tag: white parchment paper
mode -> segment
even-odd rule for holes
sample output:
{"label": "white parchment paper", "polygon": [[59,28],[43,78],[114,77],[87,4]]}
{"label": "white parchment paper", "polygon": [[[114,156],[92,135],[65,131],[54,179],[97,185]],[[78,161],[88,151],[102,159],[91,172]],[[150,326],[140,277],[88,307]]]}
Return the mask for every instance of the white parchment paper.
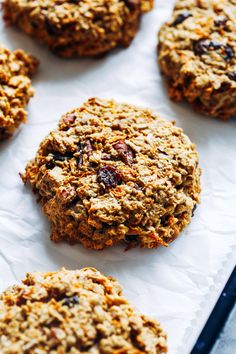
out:
{"label": "white parchment paper", "polygon": [[[125,288],[125,294],[140,311],[157,318],[168,333],[169,353],[174,354],[188,354],[193,346],[222,289],[235,263],[236,229],[236,119],[226,123],[195,114],[187,105],[175,104],[168,99],[163,81],[159,73],[156,58],[157,33],[159,26],[169,17],[174,0],[158,0],[155,6],[155,10],[144,16],[139,33],[129,49],[116,50],[102,59],[61,60],[55,57],[32,39],[12,28],[4,28],[1,22],[0,42],[12,49],[19,47],[29,51],[40,59],[41,67],[34,79],[36,94],[30,103],[28,124],[22,127],[12,139],[0,146],[0,290],[20,280],[27,271],[47,271],[56,270],[64,266],[69,269],[92,266],[107,274],[115,276]],[[123,251],[123,247],[115,247],[99,252],[84,249],[82,246],[56,245],[49,240],[49,225],[30,190],[23,185],[18,173],[23,170],[27,161],[34,156],[39,143],[48,132],[55,127],[61,114],[79,105],[90,96],[110,98],[152,108],[169,120],[175,119],[197,146],[203,171],[202,180],[202,203],[197,209],[191,224],[168,249]]]}

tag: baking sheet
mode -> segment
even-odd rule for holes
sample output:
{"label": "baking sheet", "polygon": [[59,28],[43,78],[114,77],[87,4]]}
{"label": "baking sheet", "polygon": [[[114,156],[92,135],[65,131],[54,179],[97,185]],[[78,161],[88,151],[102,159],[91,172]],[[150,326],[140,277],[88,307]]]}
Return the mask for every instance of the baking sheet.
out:
{"label": "baking sheet", "polygon": [[[29,117],[28,124],[22,127],[14,138],[0,146],[0,290],[20,280],[27,271],[47,271],[56,270],[64,266],[69,269],[92,266],[107,274],[115,276],[125,288],[125,294],[140,311],[157,318],[168,333],[169,354],[188,354],[193,346],[225,283],[235,263],[236,235],[236,142],[236,119],[226,123],[196,115],[187,105],[175,104],[169,101],[156,61],[157,29],[170,15],[173,0],[158,0],[155,5],[155,10],[144,16],[139,33],[129,49],[116,50],[102,59],[61,60],[55,57],[32,39],[12,28],[5,28],[0,24],[0,42],[12,49],[19,47],[29,51],[40,59],[41,67],[34,79],[36,94],[29,106]],[[39,143],[48,132],[55,127],[61,114],[80,105],[83,101],[92,96],[110,98],[152,108],[168,119],[176,121],[196,144],[200,155],[201,166],[203,170],[202,181],[202,203],[197,209],[191,224],[168,249],[124,251],[124,247],[118,246],[99,252],[84,249],[82,246],[56,245],[49,240],[49,224],[29,189],[23,185],[18,173],[23,170],[27,161],[34,156]]]}

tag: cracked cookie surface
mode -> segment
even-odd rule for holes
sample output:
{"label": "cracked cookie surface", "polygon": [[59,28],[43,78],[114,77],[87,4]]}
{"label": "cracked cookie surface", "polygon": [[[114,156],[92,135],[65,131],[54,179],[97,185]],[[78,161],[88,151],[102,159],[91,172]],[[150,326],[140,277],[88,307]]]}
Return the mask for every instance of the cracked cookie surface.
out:
{"label": "cracked cookie surface", "polygon": [[122,46],[126,47],[130,44],[138,29],[141,14],[152,9],[154,0],[57,0],[4,0],[3,4],[4,18],[7,23],[14,24],[33,37],[44,43],[56,54],[63,57],[88,56],[96,56],[107,52],[117,46]]}
{"label": "cracked cookie surface", "polygon": [[166,246],[176,238],[184,227],[190,222],[192,211],[199,201],[200,185],[200,170],[198,166],[198,156],[195,147],[181,129],[176,127],[174,123],[164,120],[148,109],[143,109],[127,104],[120,104],[113,101],[91,98],[80,107],[66,114],[61,118],[58,128],[50,133],[41,144],[35,159],[28,163],[23,180],[30,183],[33,190],[38,196],[44,211],[52,223],[51,239],[56,242],[65,240],[71,243],[80,242],[89,248],[100,249],[124,241],[131,247],[137,246],[154,248],[160,245]]}
{"label": "cracked cookie surface", "polygon": [[162,71],[167,78],[169,89],[169,95],[173,100],[178,101],[185,99],[192,104],[197,111],[206,115],[227,120],[231,117],[236,115],[236,0],[180,0],[177,1],[171,18],[167,23],[163,25],[159,33],[159,62]]}
{"label": "cracked cookie surface", "polygon": [[93,268],[85,268],[80,270],[70,271],[63,269],[57,272],[45,273],[28,273],[26,277],[21,284],[10,287],[0,296],[0,350],[2,354],[19,354],[28,353],[32,354],[65,353],[75,354],[79,353],[104,354],[137,354],[141,353],[158,354],[167,352],[166,341],[166,335],[156,321],[143,315],[138,314],[123,296],[121,287],[115,279],[103,275]]}
{"label": "cracked cookie surface", "polygon": [[27,115],[25,108],[30,98],[34,95],[34,90],[32,89],[30,76],[35,72],[38,65],[37,59],[32,56],[27,54],[22,50],[11,51],[0,45],[0,141],[10,137],[14,133],[21,123],[26,123]]}

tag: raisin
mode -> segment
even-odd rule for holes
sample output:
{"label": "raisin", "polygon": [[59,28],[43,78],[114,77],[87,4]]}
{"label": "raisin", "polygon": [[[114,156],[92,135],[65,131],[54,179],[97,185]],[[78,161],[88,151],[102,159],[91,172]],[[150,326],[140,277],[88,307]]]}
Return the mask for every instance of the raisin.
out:
{"label": "raisin", "polygon": [[76,294],[75,296],[65,298],[62,302],[62,304],[63,306],[72,307],[75,305],[79,304],[79,298]]}
{"label": "raisin", "polygon": [[172,26],[176,26],[182,23],[188,18],[192,16],[192,14],[190,12],[186,11],[184,12],[179,14],[175,19],[172,24]]}
{"label": "raisin", "polygon": [[194,214],[197,208],[197,204],[195,204],[192,210],[192,215],[190,216],[194,217]]}
{"label": "raisin", "polygon": [[222,44],[215,42],[211,41],[209,44],[209,48],[211,49],[218,50],[222,48],[224,46]]}
{"label": "raisin", "polygon": [[224,48],[225,55],[222,57],[226,60],[232,60],[230,59],[234,58],[234,54],[235,54],[232,48],[233,47],[228,46],[230,45],[225,45]]}
{"label": "raisin", "polygon": [[64,117],[63,121],[67,124],[73,124],[75,122],[76,118],[76,116],[72,114],[68,114]]}
{"label": "raisin", "polygon": [[207,39],[201,39],[197,41],[196,41],[193,46],[194,53],[197,55],[201,55],[205,54],[211,50],[220,50],[222,51],[222,55],[225,60],[229,60],[233,58],[234,56],[234,52],[232,48],[228,45],[224,45],[220,43],[212,41],[210,41]]}
{"label": "raisin", "polygon": [[236,81],[236,71],[235,71],[228,73],[228,76],[231,80]]}
{"label": "raisin", "polygon": [[81,153],[77,158],[78,164],[78,168],[80,168],[83,164],[83,154]]}
{"label": "raisin", "polygon": [[98,182],[103,184],[108,188],[113,188],[122,183],[122,178],[121,174],[119,170],[113,166],[109,165],[105,165],[101,167],[100,167],[97,174],[97,180]]}
{"label": "raisin", "polygon": [[63,162],[64,161],[71,158],[72,156],[73,158],[73,153],[69,152],[65,154],[64,155],[57,152],[53,152],[52,155],[53,153],[53,158],[54,160]]}
{"label": "raisin", "polygon": [[197,55],[201,55],[207,53],[208,50],[210,49],[209,44],[210,43],[209,40],[205,39],[201,39],[195,42],[193,47],[194,51],[195,54]]}
{"label": "raisin", "polygon": [[37,29],[38,28],[38,24],[37,21],[33,20],[31,21],[31,25],[33,29]]}
{"label": "raisin", "polygon": [[215,26],[220,27],[224,27],[225,29],[225,26],[228,20],[228,18],[221,16],[219,16],[214,22]]}
{"label": "raisin", "polygon": [[52,159],[46,163],[46,168],[49,169],[53,169],[55,166],[55,161]]}
{"label": "raisin", "polygon": [[125,251],[127,251],[137,246],[138,246],[139,242],[139,236],[137,235],[126,235],[124,239],[124,240],[127,245],[127,248],[126,246]]}
{"label": "raisin", "polygon": [[51,36],[56,36],[60,34],[61,33],[61,29],[59,28],[53,23],[48,19],[46,17],[45,22],[45,27],[47,31],[47,33]]}
{"label": "raisin", "polygon": [[217,91],[221,93],[227,91],[231,86],[229,82],[222,82],[221,86],[220,87]]}
{"label": "raisin", "polygon": [[139,9],[140,5],[140,0],[124,0],[125,5],[129,8],[129,10],[133,12],[138,9]]}
{"label": "raisin", "polygon": [[120,141],[113,145],[113,147],[117,152],[122,161],[128,164],[129,165],[131,165],[133,161],[134,155],[133,151],[131,149],[124,141],[120,140]]}
{"label": "raisin", "polygon": [[0,127],[0,135],[4,135],[6,131],[6,128],[2,127]]}

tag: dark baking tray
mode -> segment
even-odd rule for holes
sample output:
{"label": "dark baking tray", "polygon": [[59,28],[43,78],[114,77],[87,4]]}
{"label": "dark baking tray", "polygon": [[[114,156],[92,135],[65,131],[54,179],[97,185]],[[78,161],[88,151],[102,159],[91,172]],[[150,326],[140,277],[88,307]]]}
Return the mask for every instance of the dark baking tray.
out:
{"label": "dark baking tray", "polygon": [[236,267],[234,269],[213,310],[207,321],[205,326],[202,331],[191,353],[192,354],[209,354],[217,339],[235,303],[236,297]]}

